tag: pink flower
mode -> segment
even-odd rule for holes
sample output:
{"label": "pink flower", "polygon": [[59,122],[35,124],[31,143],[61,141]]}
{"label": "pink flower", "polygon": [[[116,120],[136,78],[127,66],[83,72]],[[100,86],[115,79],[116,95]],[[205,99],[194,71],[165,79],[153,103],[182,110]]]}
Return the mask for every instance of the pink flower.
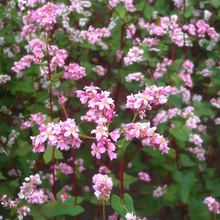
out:
{"label": "pink flower", "polygon": [[106,148],[102,146],[104,145],[100,143],[97,144],[97,147],[95,143],[93,143],[91,147],[92,149],[91,154],[93,155],[91,156],[96,156],[97,159],[101,159],[101,155],[99,155],[106,152]]}
{"label": "pink flower", "polygon": [[139,179],[147,182],[151,180],[149,174],[148,174],[145,172],[139,172],[138,175]]}

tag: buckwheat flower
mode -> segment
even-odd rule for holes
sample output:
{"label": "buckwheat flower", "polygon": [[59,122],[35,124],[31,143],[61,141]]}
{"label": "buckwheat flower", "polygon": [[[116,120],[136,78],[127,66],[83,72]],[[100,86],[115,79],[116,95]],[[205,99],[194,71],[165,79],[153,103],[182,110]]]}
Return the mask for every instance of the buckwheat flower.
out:
{"label": "buckwheat flower", "polygon": [[100,167],[99,168],[99,173],[103,173],[108,174],[112,172],[107,168],[109,167],[106,166],[102,166]]}
{"label": "buckwheat flower", "polygon": [[73,64],[69,64],[68,66],[64,66],[65,71],[66,70],[63,74],[63,77],[62,78],[68,79],[70,78],[76,80],[78,80],[82,78],[86,75],[85,72],[85,67],[82,67],[75,63]]}
{"label": "buckwheat flower", "polygon": [[161,186],[157,187],[157,189],[153,191],[153,197],[157,197],[157,198],[162,196],[162,195],[166,193],[167,187],[167,185],[164,185],[162,188]]}
{"label": "buckwheat flower", "polygon": [[95,196],[96,196],[98,200],[103,200],[108,201],[110,197],[110,195],[113,185],[112,178],[107,176],[108,175],[96,174],[93,177],[92,182],[93,180],[93,188],[95,191]]}
{"label": "buckwheat flower", "polygon": [[130,24],[128,27],[128,29],[126,31],[126,37],[127,39],[131,39],[135,34],[136,30],[136,28],[134,24]]}
{"label": "buckwheat flower", "polygon": [[2,74],[4,75],[0,75],[0,85],[3,84],[7,83],[6,82],[11,80],[11,77],[8,75],[6,74]]}
{"label": "buckwheat flower", "polygon": [[104,75],[105,71],[105,70],[102,66],[98,65],[92,69],[93,71],[102,76]]}
{"label": "buckwheat flower", "polygon": [[70,136],[76,138],[78,138],[78,134],[79,130],[75,123],[74,119],[72,119],[68,118],[65,124],[64,130],[65,128],[66,132],[65,130],[64,135],[66,137]]}
{"label": "buckwheat flower", "polygon": [[91,156],[96,156],[97,159],[101,159],[101,155],[99,155],[106,152],[106,148],[102,146],[104,145],[100,143],[97,144],[97,146],[94,142],[91,147],[92,149],[91,154],[93,155]]}
{"label": "buckwheat flower", "polygon": [[210,211],[212,211],[217,214],[220,214],[220,204],[212,197],[206,197],[203,202],[203,203],[207,204]]}
{"label": "buckwheat flower", "polygon": [[60,104],[64,104],[67,100],[67,98],[66,97],[62,95],[63,96],[59,97],[58,101]]}
{"label": "buckwheat flower", "polygon": [[135,215],[134,217],[133,211],[132,213],[127,213],[125,216],[126,219],[129,220],[136,220],[137,219]]}
{"label": "buckwheat flower", "polygon": [[61,194],[61,198],[64,203],[68,197],[69,199],[71,196],[67,194]]}
{"label": "buckwheat flower", "polygon": [[149,182],[151,180],[149,174],[148,174],[145,172],[139,172],[138,175],[139,179],[145,181],[145,182]]}
{"label": "buckwheat flower", "polygon": [[203,141],[199,135],[197,134],[190,134],[189,137],[189,142],[193,143],[198,146],[201,147],[203,143]]}
{"label": "buckwheat flower", "polygon": [[100,141],[103,136],[108,137],[108,135],[107,131],[108,131],[107,127],[103,126],[97,126],[96,129],[92,130],[91,133],[95,133],[96,135],[97,142],[98,141]]}

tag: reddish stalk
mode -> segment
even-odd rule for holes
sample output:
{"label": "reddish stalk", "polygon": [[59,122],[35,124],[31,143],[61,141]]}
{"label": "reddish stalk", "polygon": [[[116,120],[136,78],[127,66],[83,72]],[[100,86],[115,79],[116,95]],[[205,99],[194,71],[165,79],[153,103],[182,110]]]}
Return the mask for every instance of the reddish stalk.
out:
{"label": "reddish stalk", "polygon": [[[71,147],[72,157],[72,161],[73,171],[73,175],[74,189],[75,201],[75,205],[77,205],[77,189],[76,176],[75,163],[75,159],[74,150],[73,143]],[[79,220],[79,215],[77,215],[77,220]]]}
{"label": "reddish stalk", "polygon": [[18,178],[20,179],[20,176],[15,164],[11,156],[9,151],[7,149],[3,141],[0,139],[0,142],[3,147],[3,148],[10,160],[15,171]]}
{"label": "reddish stalk", "polygon": [[[56,198],[57,200],[56,195],[55,179],[55,156],[54,158],[55,150],[55,146],[53,146],[52,159],[52,167],[53,183],[52,189],[55,200]],[[50,63],[50,58],[48,44],[46,44],[47,56],[48,63],[47,61],[48,67],[48,76],[51,81],[51,76],[52,72],[51,74]],[[53,122],[53,113],[52,106],[53,108],[52,103],[52,89],[50,88],[49,94],[50,110],[51,118],[51,122]]]}
{"label": "reddish stalk", "polygon": [[123,162],[124,164],[123,160],[123,156],[121,156],[120,162],[121,160],[120,167],[120,172],[121,176],[120,174],[121,189],[121,199],[123,205],[124,203],[124,189],[123,176],[124,166]]}

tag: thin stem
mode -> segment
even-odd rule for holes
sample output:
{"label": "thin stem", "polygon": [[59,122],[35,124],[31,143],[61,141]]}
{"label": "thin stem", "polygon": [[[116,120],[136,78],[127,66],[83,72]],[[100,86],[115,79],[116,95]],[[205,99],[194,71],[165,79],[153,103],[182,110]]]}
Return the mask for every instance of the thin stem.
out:
{"label": "thin stem", "polygon": [[103,220],[105,220],[105,199],[103,197]]}
{"label": "thin stem", "polygon": [[124,167],[123,162],[123,156],[122,155],[120,161],[121,159],[120,167],[120,175],[121,173],[120,177],[122,178],[120,178],[121,182],[121,200],[123,205],[124,203],[124,191],[123,176]]}
{"label": "thin stem", "polygon": [[[75,199],[75,205],[77,205],[77,188],[76,177],[75,162],[74,148],[73,146],[74,142],[73,141],[71,148],[72,156],[72,160],[73,174],[74,191]],[[77,220],[79,220],[79,215],[77,215]]]}
{"label": "thin stem", "polygon": [[20,178],[20,176],[15,164],[11,156],[9,151],[7,149],[3,141],[0,139],[0,142],[3,147],[3,148],[10,160],[15,171],[18,178]]}
{"label": "thin stem", "polygon": [[89,136],[81,134],[79,134],[79,137],[86,139],[90,139],[95,140],[97,139],[94,137]]}
{"label": "thin stem", "polygon": [[53,186],[52,187],[54,198],[57,199],[56,196],[55,181],[55,155],[54,157],[55,153],[55,146],[53,146],[52,157],[52,166],[53,180]]}

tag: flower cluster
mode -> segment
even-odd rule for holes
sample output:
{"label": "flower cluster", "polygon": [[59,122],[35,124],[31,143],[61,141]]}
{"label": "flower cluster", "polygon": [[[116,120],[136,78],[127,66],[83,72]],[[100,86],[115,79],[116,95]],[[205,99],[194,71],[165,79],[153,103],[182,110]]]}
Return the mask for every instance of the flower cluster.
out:
{"label": "flower cluster", "polygon": [[108,175],[96,174],[93,177],[93,188],[95,191],[95,195],[98,199],[99,200],[103,200],[108,201],[110,197],[110,195],[113,185],[112,178],[107,176]]}
{"label": "flower cluster", "polygon": [[46,124],[48,125],[41,124],[39,128],[40,134],[34,137],[33,136],[31,137],[33,146],[34,146],[33,151],[34,152],[44,152],[45,150],[45,141],[47,141],[50,146],[57,146],[57,149],[64,150],[68,150],[70,145],[73,147],[79,148],[82,142],[79,138],[79,130],[75,123],[74,119],[72,119],[68,118],[67,120],[63,122],[61,121],[57,123],[53,123],[53,122]]}
{"label": "flower cluster", "polygon": [[27,200],[28,203],[37,204],[42,204],[46,202],[47,198],[47,197],[44,193],[44,189],[37,189],[37,185],[41,184],[40,176],[37,173],[35,176],[31,175],[30,177],[26,177],[25,180],[27,182],[23,182],[22,185],[21,187],[20,185],[20,191],[18,194],[19,198]]}
{"label": "flower cluster", "polygon": [[169,141],[168,141],[161,135],[157,133],[155,133],[156,127],[150,127],[150,123],[149,122],[147,123],[131,123],[127,125],[126,126],[123,130],[126,140],[131,140],[135,138],[140,139],[138,138],[143,138],[143,142],[142,140],[143,145],[151,145],[154,149],[157,145],[162,152],[163,153],[168,153],[169,148],[168,145]]}
{"label": "flower cluster", "polygon": [[30,121],[26,121],[22,123],[21,128],[21,130],[23,130],[34,126],[35,123],[39,125],[43,124],[46,118],[46,115],[43,115],[43,114],[39,112],[40,113],[32,114],[31,113]]}
{"label": "flower cluster", "polygon": [[145,172],[139,172],[138,175],[139,179],[145,181],[145,182],[149,182],[151,180],[149,174],[148,174]]}
{"label": "flower cluster", "polygon": [[153,197],[158,197],[156,198],[163,196],[163,194],[165,194],[167,190],[167,185],[163,185],[165,186],[160,187],[162,186],[156,187],[158,188],[154,190],[153,193]]}
{"label": "flower cluster", "polygon": [[187,60],[183,63],[182,67],[183,65],[184,70],[181,71],[179,75],[180,78],[185,82],[187,86],[192,87],[192,82],[190,74],[194,73],[193,72],[194,64]]}
{"label": "flower cluster", "polygon": [[86,77],[85,71],[85,67],[82,67],[75,63],[73,64],[69,64],[68,66],[64,66],[65,72],[63,74],[63,78],[67,79],[71,79],[78,80],[84,77],[85,75]]}
{"label": "flower cluster", "polygon": [[115,8],[118,4],[123,3],[124,3],[126,9],[130,12],[134,12],[136,10],[134,4],[133,5],[133,0],[109,0],[109,7],[111,8]]}
{"label": "flower cluster", "polygon": [[101,154],[105,153],[107,150],[110,160],[115,159],[117,155],[114,152],[116,148],[113,142],[116,142],[120,136],[117,130],[110,132],[108,130],[107,124],[111,123],[111,119],[116,115],[114,111],[115,107],[113,99],[109,97],[110,93],[106,91],[99,92],[100,89],[91,85],[84,88],[85,91],[79,90],[77,92],[77,97],[79,97],[82,104],[88,103],[89,108],[90,107],[89,111],[81,119],[85,121],[94,121],[97,125],[96,129],[95,129],[90,132],[95,134],[98,144],[93,143],[91,147],[92,149],[92,155],[99,159],[101,158]]}
{"label": "flower cluster", "polygon": [[[35,31],[42,28],[40,27],[45,27],[45,31],[52,30],[55,24],[57,23],[56,18],[56,17],[61,15],[60,12],[59,7],[56,5],[49,2],[47,4],[39,8],[35,11],[28,11],[28,13],[27,15],[23,17],[23,22],[25,25],[22,30],[22,35],[25,36],[26,36],[33,31],[33,32],[37,32]],[[37,24],[41,25],[37,27],[34,27],[34,24],[38,23]]]}
{"label": "flower cluster", "polygon": [[138,112],[140,118],[142,119],[146,116],[145,114],[146,110],[151,110],[153,106],[165,104],[167,101],[168,93],[170,93],[170,88],[169,86],[165,87],[150,86],[146,86],[142,93],[140,91],[139,93],[134,95],[132,94],[127,97],[126,108],[130,108],[131,109],[135,112]]}
{"label": "flower cluster", "polygon": [[171,65],[172,64],[172,60],[170,60],[166,58],[165,58],[162,63],[158,63],[155,71],[153,75],[155,79],[163,77],[167,72],[167,68],[166,67]]}
{"label": "flower cluster", "polygon": [[143,50],[138,48],[139,47],[132,47],[134,48],[130,48],[128,53],[126,57],[124,57],[124,61],[126,66],[131,65],[135,62],[139,63],[140,62],[145,60],[145,58],[141,55],[145,52]]}
{"label": "flower cluster", "polygon": [[125,78],[126,82],[130,82],[129,83],[133,81],[133,80],[139,82],[140,82],[140,86],[144,84],[144,75],[140,72],[135,72],[137,73],[132,73],[127,75]]}
{"label": "flower cluster", "polygon": [[215,213],[220,214],[220,204],[212,197],[206,197],[204,201],[203,202],[208,205],[209,210],[214,212]]}

